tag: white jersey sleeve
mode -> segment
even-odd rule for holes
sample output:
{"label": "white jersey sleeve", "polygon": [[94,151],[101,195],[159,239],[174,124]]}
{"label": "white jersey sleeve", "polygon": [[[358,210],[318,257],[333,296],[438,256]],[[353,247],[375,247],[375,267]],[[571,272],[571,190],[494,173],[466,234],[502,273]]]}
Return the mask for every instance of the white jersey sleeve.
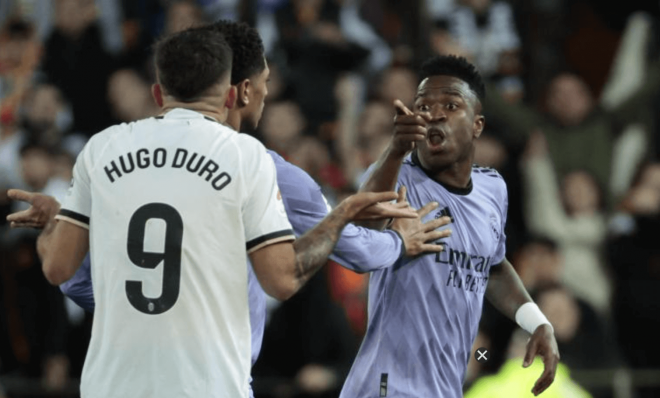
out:
{"label": "white jersey sleeve", "polygon": [[273,161],[261,144],[260,149],[255,156],[254,162],[251,162],[251,169],[249,175],[253,177],[250,189],[243,207],[243,217],[245,225],[246,250],[250,253],[271,244],[284,241],[295,240],[295,235],[287,217],[285,208],[277,182],[276,170]]}
{"label": "white jersey sleeve", "polygon": [[91,197],[90,170],[92,166],[90,155],[90,143],[88,143],[78,156],[73,169],[73,176],[70,187],[64,199],[59,213],[55,219],[66,221],[87,229],[89,229],[91,210]]}

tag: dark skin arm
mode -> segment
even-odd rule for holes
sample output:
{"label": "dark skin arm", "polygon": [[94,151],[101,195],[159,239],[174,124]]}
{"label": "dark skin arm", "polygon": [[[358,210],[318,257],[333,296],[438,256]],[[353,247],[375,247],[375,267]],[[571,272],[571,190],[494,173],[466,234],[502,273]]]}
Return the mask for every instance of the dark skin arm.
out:
{"label": "dark skin arm", "polygon": [[[510,262],[506,259],[499,265],[491,268],[489,280],[486,292],[486,297],[493,306],[506,316],[515,321],[516,311],[524,304],[532,300]],[[553,382],[560,357],[553,331],[549,325],[543,324],[536,329],[528,342],[523,367],[527,367],[531,365],[537,355],[542,357],[545,369],[533,387],[532,393],[537,396],[547,389]]]}
{"label": "dark skin arm", "polygon": [[[426,138],[426,125],[424,119],[420,116],[415,114],[411,111],[399,100],[395,100],[394,105],[396,109],[396,115],[394,119],[394,133],[391,142],[383,153],[378,159],[374,170],[360,189],[360,192],[378,192],[393,191],[397,181],[400,168],[406,155],[415,148],[415,142]],[[387,221],[377,221],[379,222],[364,223],[360,224],[373,229],[383,229]]]}

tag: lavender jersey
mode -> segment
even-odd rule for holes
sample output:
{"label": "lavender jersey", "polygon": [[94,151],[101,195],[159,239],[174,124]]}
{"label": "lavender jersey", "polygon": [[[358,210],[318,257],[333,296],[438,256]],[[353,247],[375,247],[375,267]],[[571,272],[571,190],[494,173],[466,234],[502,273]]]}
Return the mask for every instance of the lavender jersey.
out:
{"label": "lavender jersey", "polygon": [[[287,215],[296,235],[300,236],[317,224],[327,215],[329,206],[323,195],[319,186],[305,171],[289,163],[273,151],[268,151],[275,163],[278,182]],[[348,224],[344,229],[331,258],[344,266],[359,272],[367,272],[390,266],[402,256],[403,245],[397,234],[391,231],[379,232]],[[250,314],[251,340],[251,354],[252,366],[256,362],[262,345],[266,314],[266,294],[261,287],[250,263],[248,265],[248,299]],[[60,286],[62,291],[84,309],[93,312],[95,304],[88,256],[72,279]]]}
{"label": "lavender jersey", "polygon": [[452,217],[452,235],[442,241],[445,250],[440,253],[400,259],[394,266],[373,272],[370,277],[368,327],[364,340],[341,393],[341,398],[409,397],[462,397],[462,387],[473,341],[477,333],[490,267],[500,264],[505,258],[505,236],[504,231],[508,202],[505,182],[497,172],[488,168],[473,167],[470,187],[460,190],[445,187],[427,176],[414,156],[408,156],[402,165],[397,184],[406,186],[410,205],[418,209],[432,200],[439,203],[438,209],[427,216],[425,221],[445,215]]}

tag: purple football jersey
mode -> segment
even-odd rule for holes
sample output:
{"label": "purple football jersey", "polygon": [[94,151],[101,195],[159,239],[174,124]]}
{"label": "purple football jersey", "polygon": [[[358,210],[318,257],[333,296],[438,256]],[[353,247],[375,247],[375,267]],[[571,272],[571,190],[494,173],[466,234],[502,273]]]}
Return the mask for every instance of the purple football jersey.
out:
{"label": "purple football jersey", "polygon": [[477,334],[490,267],[500,264],[505,258],[505,236],[504,231],[508,202],[505,182],[495,169],[472,167],[470,187],[463,189],[446,187],[428,177],[415,156],[408,156],[401,167],[397,185],[406,185],[410,205],[417,209],[434,200],[439,203],[438,209],[426,216],[425,221],[445,215],[452,217],[451,236],[439,242],[445,247],[442,252],[401,259],[393,266],[372,272],[370,276],[368,327],[364,340],[341,393],[341,398],[402,397],[462,397],[462,387],[473,341]]}

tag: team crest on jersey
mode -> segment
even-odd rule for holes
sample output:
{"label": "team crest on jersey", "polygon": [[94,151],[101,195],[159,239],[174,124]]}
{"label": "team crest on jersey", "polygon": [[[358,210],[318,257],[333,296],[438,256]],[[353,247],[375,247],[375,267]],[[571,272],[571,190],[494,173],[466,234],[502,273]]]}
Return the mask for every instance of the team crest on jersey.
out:
{"label": "team crest on jersey", "polygon": [[490,218],[490,226],[494,236],[496,240],[499,240],[500,236],[500,227],[498,217],[493,213],[491,213]]}

